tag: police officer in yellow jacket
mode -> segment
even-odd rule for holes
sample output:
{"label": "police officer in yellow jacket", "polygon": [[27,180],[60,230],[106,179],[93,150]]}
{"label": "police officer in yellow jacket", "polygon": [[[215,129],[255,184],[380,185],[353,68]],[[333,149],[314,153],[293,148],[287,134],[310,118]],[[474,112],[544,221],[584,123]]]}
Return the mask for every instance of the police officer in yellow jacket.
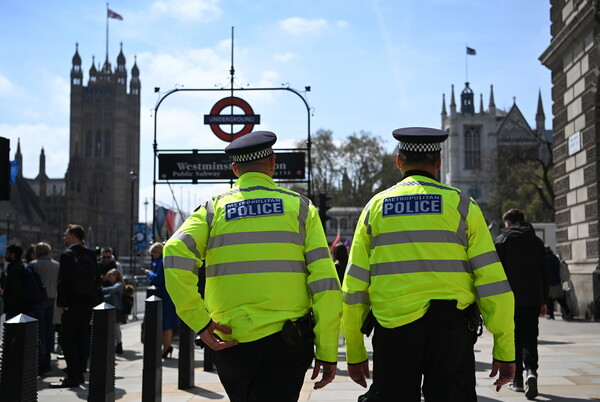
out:
{"label": "police officer in yellow jacket", "polygon": [[[316,378],[323,366],[323,378],[315,384],[314,389],[325,387],[335,377],[342,298],[339,282],[317,210],[307,197],[276,185],[272,178],[276,159],[271,146],[277,141],[273,132],[257,131],[233,140],[224,151],[233,157],[232,170],[239,179],[231,189],[213,197],[195,211],[164,246],[164,258],[166,285],[181,319],[200,336],[204,343],[214,351],[213,359],[221,381],[231,401],[297,401],[306,372],[315,356],[312,379]],[[206,284],[204,300],[197,291],[198,271],[204,262]]]}
{"label": "police officer in yellow jacket", "polygon": [[358,401],[420,401],[422,391],[426,401],[460,401],[461,360],[466,353],[472,353],[472,336],[468,311],[473,303],[477,303],[487,328],[494,336],[492,371],[490,377],[499,376],[495,383],[497,391],[514,377],[514,299],[483,216],[475,202],[459,190],[439,183],[436,179],[441,163],[441,144],[448,137],[445,131],[427,128],[412,127],[395,130],[393,134],[398,141],[397,166],[404,175],[399,183],[373,197],[362,211],[354,236],[342,289],[344,296],[342,330],[346,340],[348,369],[351,379],[364,387],[369,376],[368,358],[361,329],[374,315],[373,362],[373,382],[368,392],[360,397]]}

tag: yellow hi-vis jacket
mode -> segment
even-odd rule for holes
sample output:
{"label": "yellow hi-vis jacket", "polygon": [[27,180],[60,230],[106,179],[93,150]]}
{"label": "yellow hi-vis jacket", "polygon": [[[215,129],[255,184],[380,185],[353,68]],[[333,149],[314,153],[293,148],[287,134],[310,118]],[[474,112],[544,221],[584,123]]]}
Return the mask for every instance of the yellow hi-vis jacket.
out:
{"label": "yellow hi-vis jacket", "polygon": [[[340,285],[317,210],[308,198],[276,185],[270,177],[261,173],[250,172],[242,175],[233,188],[213,198],[195,211],[169,240],[163,249],[166,285],[180,318],[194,331],[200,332],[213,320],[232,329],[232,335],[217,332],[222,339],[250,342],[281,331],[285,320],[296,320],[312,309],[316,323],[315,330],[316,359],[326,362],[336,362],[342,302]],[[205,260],[206,285],[204,298],[197,292],[198,270],[203,264]]]}
{"label": "yellow hi-vis jacket", "polygon": [[395,328],[412,322],[424,316],[428,309],[430,300],[457,300],[457,307],[463,310],[476,300],[487,328],[494,336],[493,359],[508,362],[515,360],[514,335],[514,297],[502,266],[498,259],[492,238],[480,209],[473,200],[458,190],[421,175],[413,175],[406,178],[394,186],[374,196],[362,211],[354,236],[342,289],[344,295],[342,331],[346,339],[347,360],[350,365],[368,360],[360,328],[370,308],[381,325],[386,328]]}

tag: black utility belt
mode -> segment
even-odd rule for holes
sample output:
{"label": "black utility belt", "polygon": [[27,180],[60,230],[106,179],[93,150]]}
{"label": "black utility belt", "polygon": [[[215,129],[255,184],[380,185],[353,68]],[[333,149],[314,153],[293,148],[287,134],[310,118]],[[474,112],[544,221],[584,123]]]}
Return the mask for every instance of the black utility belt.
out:
{"label": "black utility belt", "polygon": [[311,311],[295,321],[289,320],[289,319],[285,321],[282,329],[282,336],[285,343],[290,346],[297,346],[308,342],[312,343],[315,337],[314,331],[315,321]]}

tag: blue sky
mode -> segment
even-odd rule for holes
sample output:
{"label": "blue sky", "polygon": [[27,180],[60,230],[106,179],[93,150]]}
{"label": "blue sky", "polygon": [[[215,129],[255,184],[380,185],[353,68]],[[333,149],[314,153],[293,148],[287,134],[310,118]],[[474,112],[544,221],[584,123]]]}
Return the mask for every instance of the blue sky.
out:
{"label": "blue sky", "polygon": [[[541,89],[548,129],[552,126],[551,74],[537,59],[550,43],[550,2],[514,0],[496,2],[485,0],[166,0],[114,0],[108,7],[123,16],[123,20],[109,20],[108,57],[114,67],[121,41],[129,75],[136,56],[142,82],[140,200],[152,200],[152,181],[154,110],[158,97],[153,88],[159,87],[162,93],[174,88],[214,88],[228,85],[231,62],[231,26],[235,27],[234,56],[235,88],[271,88],[285,85],[302,92],[306,86],[312,87],[305,97],[311,108],[311,132],[329,128],[339,140],[363,130],[383,138],[386,147],[392,150],[391,130],[404,126],[439,126],[443,93],[448,101],[452,84],[458,97],[465,84],[468,60],[468,79],[475,93],[477,110],[481,92],[487,109],[490,85],[494,85],[495,106],[508,110],[515,100],[530,125],[534,125],[538,93]],[[106,58],[106,2],[96,1],[28,1],[4,2],[0,24],[0,136],[11,139],[11,159],[20,137],[25,177],[36,177],[41,147],[46,151],[48,176],[63,177],[68,165],[69,127],[69,75],[77,41],[86,85],[93,55],[97,65]],[[170,96],[159,107],[157,137],[160,149],[223,148],[227,144],[218,139],[202,121],[214,103],[229,92],[182,92]],[[307,111],[300,98],[287,91],[236,91],[235,95],[247,100],[262,120],[257,129],[274,130],[280,139],[276,147],[288,147],[308,136]],[[175,185],[173,191],[183,210],[190,210],[224,185]],[[157,187],[157,200],[173,206],[171,193],[165,185]],[[477,50],[475,57],[465,55],[465,44]],[[140,203],[140,217],[144,216],[144,206]]]}

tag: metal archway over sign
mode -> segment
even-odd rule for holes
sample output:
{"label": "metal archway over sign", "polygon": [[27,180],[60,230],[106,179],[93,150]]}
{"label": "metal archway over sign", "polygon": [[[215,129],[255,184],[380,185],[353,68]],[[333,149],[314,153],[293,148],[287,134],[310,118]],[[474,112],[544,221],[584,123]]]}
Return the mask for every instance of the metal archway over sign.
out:
{"label": "metal archway over sign", "polygon": [[[204,122],[219,139],[229,142],[252,131],[255,125],[260,123],[260,115],[256,114],[248,102],[241,98],[234,96],[235,89],[223,88],[196,89],[192,88],[175,88],[161,96],[154,110],[154,132],[153,203],[156,204],[156,185],[174,183],[201,184],[228,183],[232,185],[236,178],[231,170],[231,159],[220,149],[159,149],[157,128],[158,110],[163,101],[174,93],[196,91],[212,92],[217,91],[230,91],[230,96],[222,98],[214,104],[209,113],[204,115]],[[280,183],[307,183],[308,197],[312,198],[311,180],[312,182],[310,119],[310,108],[304,96],[298,91],[288,87],[276,87],[274,88],[244,88],[243,92],[254,91],[288,91],[298,96],[302,101],[305,107],[307,115],[307,133],[306,148],[294,148],[274,149],[277,155],[276,169],[273,178]],[[223,110],[229,106],[233,111],[229,114],[222,114]],[[235,108],[240,109],[244,114],[233,114]],[[153,216],[153,227],[155,227],[155,216]],[[229,133],[223,128],[229,126]],[[238,129],[241,124],[242,128]]]}

